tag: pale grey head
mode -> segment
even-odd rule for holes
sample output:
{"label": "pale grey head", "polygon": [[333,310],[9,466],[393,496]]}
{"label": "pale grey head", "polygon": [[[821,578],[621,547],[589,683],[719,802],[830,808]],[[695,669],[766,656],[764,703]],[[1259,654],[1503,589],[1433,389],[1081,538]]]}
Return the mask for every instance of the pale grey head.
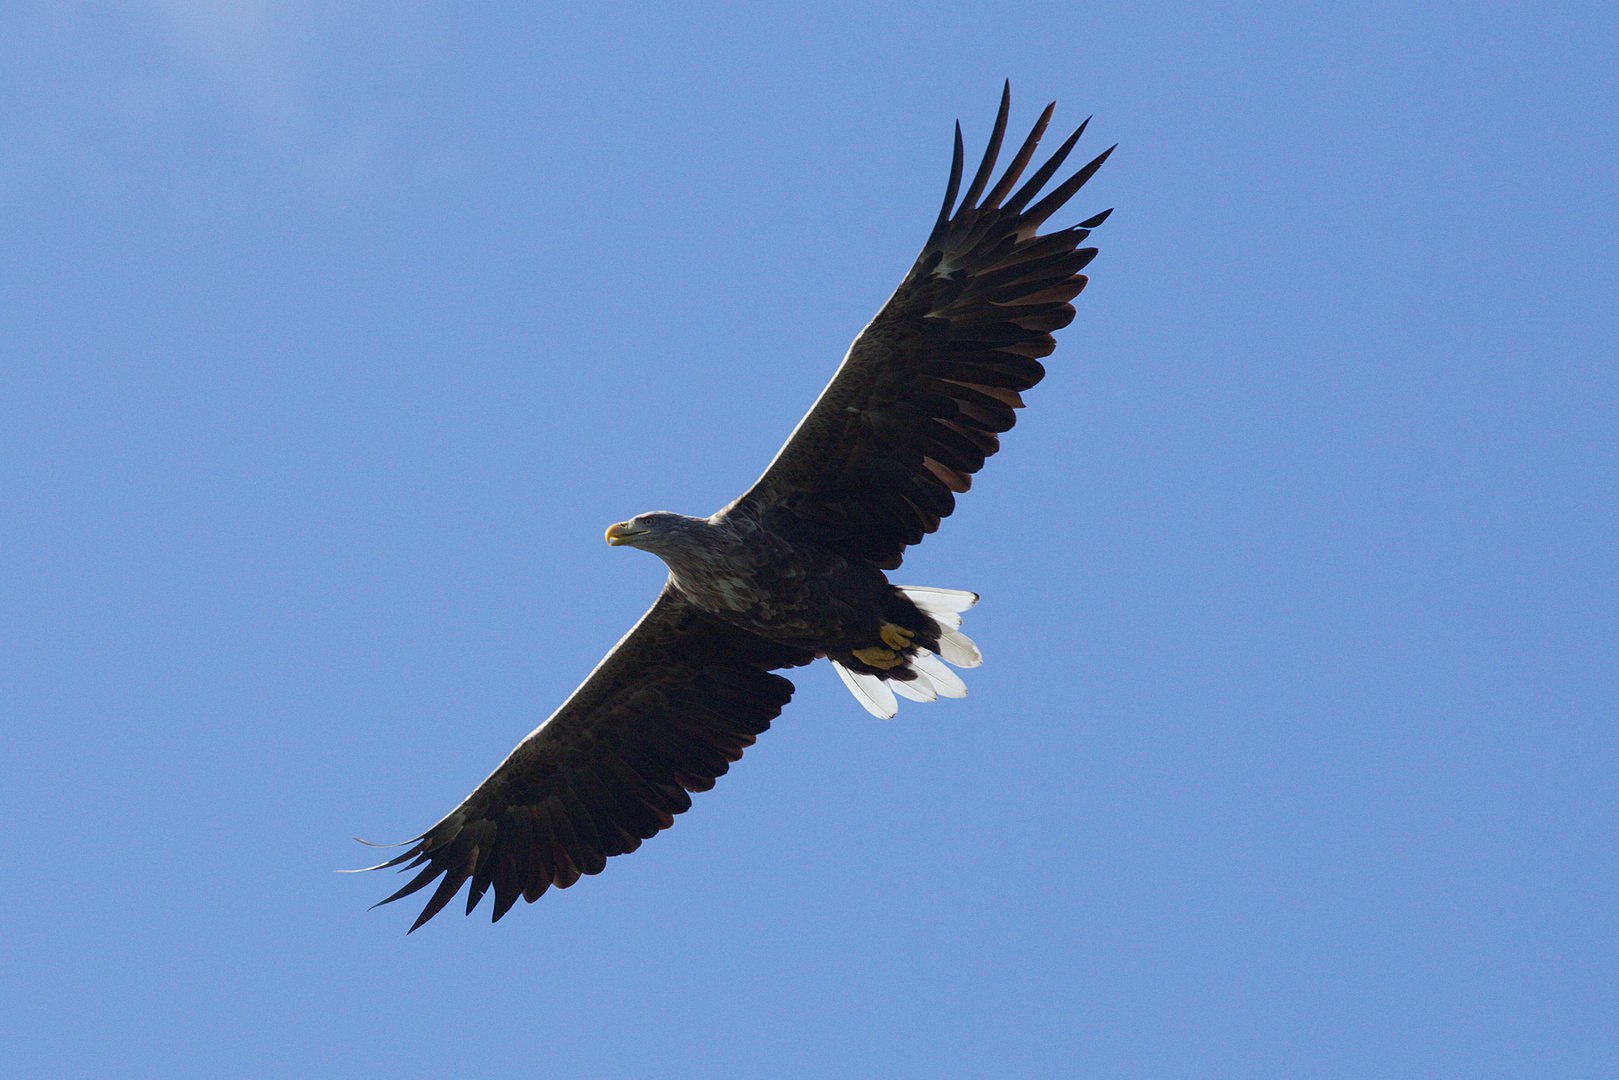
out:
{"label": "pale grey head", "polygon": [[752,561],[732,531],[709,519],[661,511],[642,514],[607,528],[606,539],[610,545],[636,547],[656,555],[666,564],[685,592],[700,603],[724,581],[729,582],[739,573],[747,575]]}
{"label": "pale grey head", "polygon": [[665,557],[702,548],[713,527],[708,520],[665,511],[657,511],[640,514],[628,520],[611,525],[606,532],[607,544],[614,546],[631,546]]}

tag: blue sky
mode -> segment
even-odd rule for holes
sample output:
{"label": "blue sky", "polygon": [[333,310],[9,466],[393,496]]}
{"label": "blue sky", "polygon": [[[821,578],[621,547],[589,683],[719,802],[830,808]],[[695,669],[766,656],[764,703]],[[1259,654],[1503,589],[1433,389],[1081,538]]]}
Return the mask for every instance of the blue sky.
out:
{"label": "blue sky", "polygon": [[[545,5],[133,2],[8,4],[0,15],[0,326],[0,705],[4,718],[0,1039],[18,1076],[1121,1077],[1597,1077],[1619,1069],[1616,663],[1616,22],[1610,5],[1244,5]],[[649,508],[711,513],[751,483],[908,265],[938,210],[955,119],[980,147],[1007,77],[1017,135],[1054,98],[1059,127],[1096,114],[1082,147],[1122,146],[1057,224],[1113,206],[1089,288],[1005,450],[895,579],[983,593],[966,626],[987,654],[966,698],[870,718],[823,665],[794,674],[799,693],[772,731],[674,827],[597,876],[491,924],[450,911],[407,939],[414,906],[365,911],[395,879],[332,873],[369,859],[349,836],[401,841],[438,820],[568,693],[655,596],[661,565],[601,543],[605,525]]]}

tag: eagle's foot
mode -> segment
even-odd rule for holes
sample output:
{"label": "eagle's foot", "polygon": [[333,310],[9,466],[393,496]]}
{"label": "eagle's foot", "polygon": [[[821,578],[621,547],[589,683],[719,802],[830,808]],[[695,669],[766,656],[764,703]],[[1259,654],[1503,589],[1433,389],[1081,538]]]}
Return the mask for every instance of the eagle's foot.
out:
{"label": "eagle's foot", "polygon": [[884,623],[880,630],[880,635],[885,644],[891,649],[898,651],[902,651],[910,647],[915,633],[897,624],[889,623]]}
{"label": "eagle's foot", "polygon": [[879,646],[874,646],[869,648],[853,650],[852,655],[864,663],[872,667],[885,670],[899,666],[905,659],[898,653]]}

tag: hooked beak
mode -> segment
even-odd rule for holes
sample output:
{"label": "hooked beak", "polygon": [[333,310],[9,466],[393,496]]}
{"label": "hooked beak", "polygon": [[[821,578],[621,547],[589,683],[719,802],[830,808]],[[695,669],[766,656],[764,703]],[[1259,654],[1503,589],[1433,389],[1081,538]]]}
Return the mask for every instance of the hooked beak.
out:
{"label": "hooked beak", "polygon": [[628,521],[612,524],[606,531],[606,542],[611,546],[624,546],[634,537],[648,530],[632,528]]}

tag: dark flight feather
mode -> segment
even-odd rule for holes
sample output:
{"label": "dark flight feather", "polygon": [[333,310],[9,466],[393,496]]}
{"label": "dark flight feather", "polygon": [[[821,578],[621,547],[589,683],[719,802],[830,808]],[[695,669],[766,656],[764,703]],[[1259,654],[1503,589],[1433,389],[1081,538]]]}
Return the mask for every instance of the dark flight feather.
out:
{"label": "dark flight feather", "polygon": [[1028,391],[1045,375],[1039,360],[1055,347],[1050,334],[1073,320],[1072,300],[1087,284],[1081,270],[1095,256],[1095,249],[1078,247],[1105,212],[1079,227],[1038,236],[1038,227],[1095,173],[1111,149],[1086,165],[1025,212],[1023,208],[1055,175],[1085,129],[1083,123],[1005,204],[1001,203],[1028,165],[1052,113],[1049,106],[980,206],[974,203],[990,179],[1005,130],[1009,100],[1005,93],[985,155],[959,205],[955,201],[964,163],[959,131],[944,206],[927,243],[900,287],[855,342],[832,381],[757,483],[726,513],[757,513],[762,506],[791,501],[803,536],[842,536],[840,553],[887,571],[900,565],[905,547],[920,540],[913,518],[898,505],[943,518],[955,508],[950,487],[920,460],[929,456],[966,478],[1000,447],[996,436],[1012,428],[1021,399],[1000,397],[995,390]]}
{"label": "dark flight feather", "polygon": [[443,878],[412,930],[440,911],[469,879],[468,913],[495,887],[494,918],[502,917],[520,895],[532,901],[552,886],[567,888],[581,875],[600,873],[610,856],[630,852],[692,805],[686,791],[706,790],[775,718],[792,695],[792,684],[769,669],[798,666],[815,659],[809,652],[768,642],[699,611],[674,590],[666,589],[654,606],[558,712],[531,735],[457,809],[384,866],[426,865],[408,884],[381,903],[406,897]]}

